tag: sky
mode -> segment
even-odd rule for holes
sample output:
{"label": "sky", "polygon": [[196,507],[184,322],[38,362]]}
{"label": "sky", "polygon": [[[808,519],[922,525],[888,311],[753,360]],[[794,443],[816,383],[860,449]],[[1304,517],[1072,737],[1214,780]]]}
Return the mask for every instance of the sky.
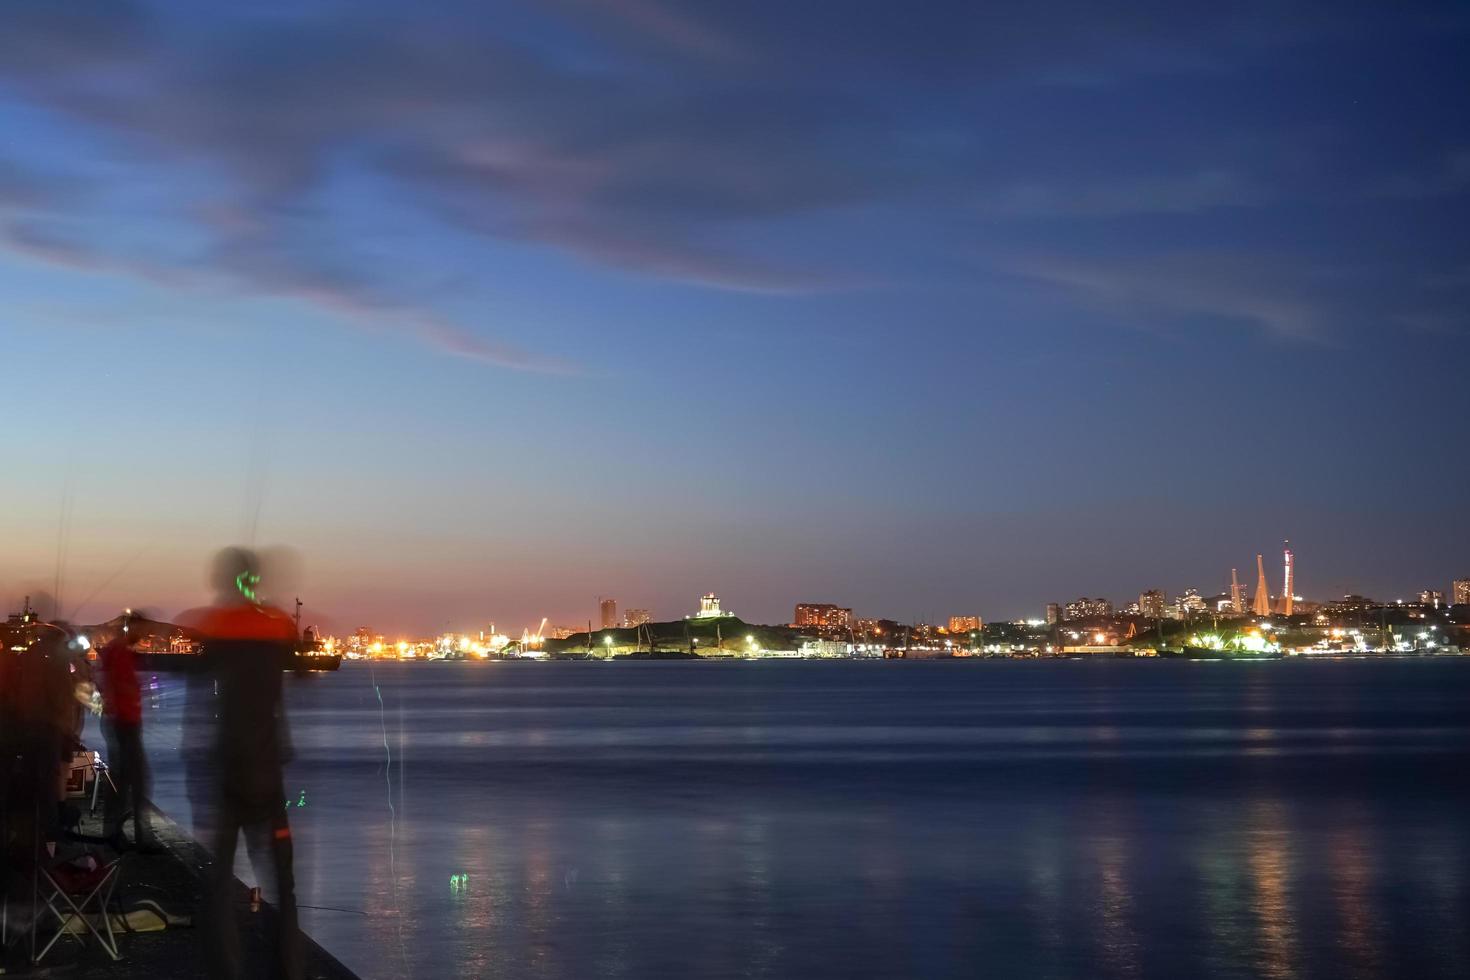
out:
{"label": "sky", "polygon": [[1123,604],[1145,589],[1224,591],[1235,566],[1249,589],[1259,551],[1276,579],[1283,539],[1296,550],[1299,595],[1399,597],[1470,575],[1470,412],[1470,9],[1463,4],[966,2],[636,0],[189,2],[7,0],[0,38],[0,413],[0,602],[43,593],[76,622],[104,620],[125,604],[169,613],[203,600],[208,556],[226,543],[292,547],[300,574],[280,587],[326,628],[418,632],[586,623],[602,595],[668,620],[692,611],[707,590],[748,621],[786,622],[796,601],[828,601],[900,621],[1039,616],[1046,602],[1100,594]]}

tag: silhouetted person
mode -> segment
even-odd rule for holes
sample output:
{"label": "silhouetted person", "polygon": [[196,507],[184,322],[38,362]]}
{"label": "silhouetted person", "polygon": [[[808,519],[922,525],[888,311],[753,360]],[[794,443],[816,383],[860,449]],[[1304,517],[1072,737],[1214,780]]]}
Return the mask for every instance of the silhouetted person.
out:
{"label": "silhouetted person", "polygon": [[203,654],[216,682],[214,747],[209,757],[215,776],[213,866],[207,899],[206,949],[211,977],[232,980],[243,976],[239,935],[235,918],[233,865],[239,835],[243,830],[257,876],[268,866],[275,875],[278,916],[276,975],[291,980],[303,976],[303,957],[294,892],[292,837],[286,815],[281,769],[291,754],[282,701],[282,679],[297,638],[291,616],[257,599],[262,573],[257,555],[245,549],[226,549],[217,557],[214,572],[216,604],[180,617],[203,638]]}
{"label": "silhouetted person", "polygon": [[125,613],[119,633],[98,652],[103,709],[103,729],[108,747],[108,763],[115,788],[106,811],[106,834],[118,850],[125,848],[124,827],[128,814],[132,815],[135,847],[146,852],[159,850],[147,817],[149,789],[148,765],[142,739],[142,701],[136,666],[136,646],[141,637],[137,619]]}
{"label": "silhouetted person", "polygon": [[57,814],[70,761],[79,744],[77,739],[79,706],[74,693],[74,657],[68,647],[69,637],[59,630],[47,629],[14,660],[13,687],[6,691],[4,711],[18,741],[15,763],[21,781],[17,784],[22,808],[29,805],[41,822],[41,840],[58,840]]}
{"label": "silhouetted person", "polygon": [[[64,783],[72,754],[77,749],[77,707],[73,680],[75,659],[65,632],[45,624],[24,641],[24,650],[0,649],[0,890],[12,891],[12,900],[21,900],[18,881],[29,876],[27,869],[47,855],[62,840],[59,812]],[[0,948],[0,962],[6,953]]]}

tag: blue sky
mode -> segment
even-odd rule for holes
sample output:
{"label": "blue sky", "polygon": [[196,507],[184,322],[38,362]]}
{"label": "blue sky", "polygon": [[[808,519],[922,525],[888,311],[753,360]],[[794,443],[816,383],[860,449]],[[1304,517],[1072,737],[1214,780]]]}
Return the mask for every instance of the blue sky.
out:
{"label": "blue sky", "polygon": [[1323,599],[1350,589],[1389,598],[1470,574],[1464,434],[1470,256],[1469,14],[1461,4],[1139,4],[1122,13],[1090,4],[596,2],[215,4],[17,0],[0,35],[0,307],[10,459],[0,483],[0,599],[54,589],[60,555],[63,610],[85,620],[127,603],[172,610],[196,601],[208,553],[243,536],[300,550],[309,602],[330,625],[415,630],[586,620],[601,593],[672,618],[711,588],[748,619],[782,621],[795,601],[835,601],[897,619],[1036,615],[1045,602],[1101,593],[1123,602],[1143,588],[1215,590],[1291,536],[1303,592]]}

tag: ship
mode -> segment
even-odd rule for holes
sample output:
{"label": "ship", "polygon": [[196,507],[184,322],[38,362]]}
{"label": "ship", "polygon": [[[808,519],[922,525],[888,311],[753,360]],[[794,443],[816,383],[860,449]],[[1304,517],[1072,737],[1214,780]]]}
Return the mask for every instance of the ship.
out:
{"label": "ship", "polygon": [[[144,635],[136,649],[137,669],[155,672],[189,672],[205,669],[205,661],[201,654],[201,637],[193,631],[172,623],[145,619],[136,621]],[[309,626],[303,631],[300,626],[301,601],[297,599],[295,618],[297,639],[282,669],[300,672],[327,672],[339,670],[343,659],[341,655],[328,651],[315,628]],[[86,628],[97,646],[105,645],[122,627],[123,616],[119,616],[105,623]]]}

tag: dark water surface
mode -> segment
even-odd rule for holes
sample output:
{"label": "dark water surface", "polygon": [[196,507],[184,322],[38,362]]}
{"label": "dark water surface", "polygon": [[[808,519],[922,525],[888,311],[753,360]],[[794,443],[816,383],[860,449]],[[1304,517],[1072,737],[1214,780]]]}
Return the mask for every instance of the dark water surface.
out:
{"label": "dark water surface", "polygon": [[[304,927],[366,980],[402,977],[602,978],[1215,977],[1470,977],[1470,658],[1437,660],[1246,663],[906,662],[346,664],[338,675],[290,679],[291,722],[298,755],[289,775],[299,868]],[[164,679],[148,717],[160,805],[186,823],[189,814],[174,760],[179,689]]]}

